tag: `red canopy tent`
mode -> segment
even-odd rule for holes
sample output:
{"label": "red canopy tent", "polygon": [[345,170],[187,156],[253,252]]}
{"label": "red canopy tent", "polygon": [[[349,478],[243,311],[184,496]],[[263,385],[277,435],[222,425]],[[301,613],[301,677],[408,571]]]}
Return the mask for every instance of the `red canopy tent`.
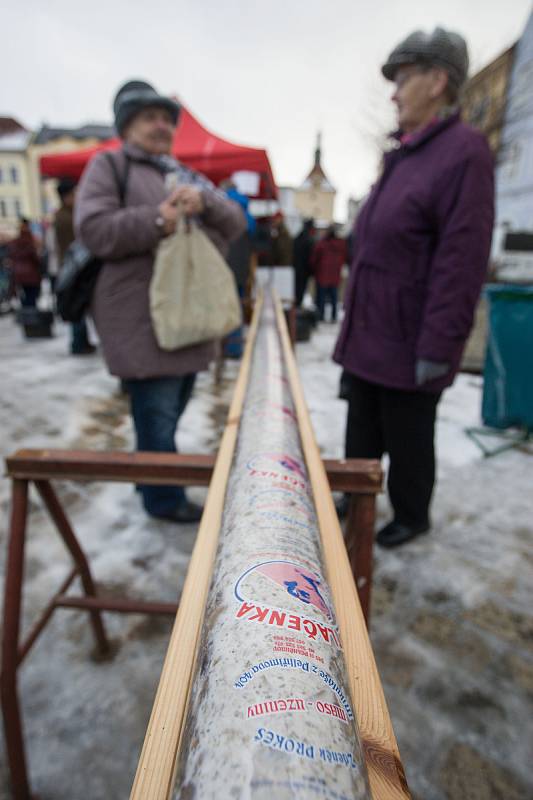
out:
{"label": "red canopy tent", "polygon": [[[241,170],[255,172],[260,175],[260,187],[256,197],[264,199],[273,199],[277,197],[277,189],[266,150],[234,144],[214,135],[201,125],[198,120],[182,105],[179,122],[175,132],[172,153],[184,164],[204,174],[217,185],[222,180]],[[64,153],[56,153],[42,156],[40,160],[41,176],[51,178],[68,177],[79,179],[85,167],[92,156],[105,150],[116,150],[122,142],[117,137],[91,148]]]}

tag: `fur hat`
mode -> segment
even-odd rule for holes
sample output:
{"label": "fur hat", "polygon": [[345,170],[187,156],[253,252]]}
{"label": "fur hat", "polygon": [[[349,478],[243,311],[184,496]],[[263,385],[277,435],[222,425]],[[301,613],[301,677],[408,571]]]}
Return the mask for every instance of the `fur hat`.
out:
{"label": "fur hat", "polygon": [[154,88],[148,82],[137,80],[132,80],[123,85],[118,91],[113,102],[113,108],[115,119],[115,126],[120,136],[122,136],[126,126],[133,118],[137,114],[146,108],[157,107],[166,109],[170,114],[174,124],[178,121],[180,110],[180,105],[172,99],[159,95]]}

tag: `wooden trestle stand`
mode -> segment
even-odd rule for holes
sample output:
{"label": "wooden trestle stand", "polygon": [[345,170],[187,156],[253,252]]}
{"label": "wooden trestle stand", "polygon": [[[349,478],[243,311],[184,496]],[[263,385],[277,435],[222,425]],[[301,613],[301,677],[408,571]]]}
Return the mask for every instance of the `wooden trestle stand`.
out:
{"label": "wooden trestle stand", "polygon": [[[52,484],[54,480],[131,482],[188,486],[209,486],[215,466],[215,456],[151,453],[131,453],[55,450],[42,450],[20,450],[6,459],[7,475],[12,480],[12,500],[5,582],[2,651],[1,697],[8,762],[13,796],[17,800],[31,800],[17,681],[18,668],[57,608],[74,608],[88,611],[98,650],[104,655],[110,648],[101,612],[160,614],[176,615],[177,604],[146,602],[108,597],[97,592],[89,564]],[[368,625],[372,576],[372,551],[376,494],[382,489],[382,472],[378,460],[324,460],[324,467],[332,490],[351,493],[351,503],[345,533],[345,541],[351,568],[364,618]],[[26,533],[28,520],[28,490],[30,482],[34,484],[73,560],[72,569],[31,628],[24,641],[20,642],[20,629]],[[378,744],[379,736],[366,736],[364,723],[362,733],[370,760],[381,764],[380,769],[391,776],[394,784],[403,773],[396,754],[395,741],[392,748]],[[376,716],[377,728],[385,730],[386,741],[389,722],[380,686],[375,686],[376,679],[373,673],[370,689],[374,696],[365,698],[366,705]],[[75,595],[66,593],[76,578],[80,578],[82,593]],[[227,429],[236,435],[235,417],[230,409]],[[401,795],[372,793],[374,798],[397,797]],[[331,495],[328,491],[330,506],[317,514],[331,514]],[[360,686],[360,690],[368,695],[369,688]],[[361,698],[353,698],[357,710]],[[198,537],[202,535],[202,522]]]}

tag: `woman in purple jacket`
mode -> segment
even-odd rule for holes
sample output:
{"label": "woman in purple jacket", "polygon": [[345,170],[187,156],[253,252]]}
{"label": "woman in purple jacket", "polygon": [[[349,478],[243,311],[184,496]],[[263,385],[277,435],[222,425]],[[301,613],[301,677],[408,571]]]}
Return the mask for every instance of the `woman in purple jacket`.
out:
{"label": "woman in purple jacket", "polygon": [[459,91],[467,76],[468,58],[466,44],[460,35],[438,28],[431,34],[415,31],[393,50],[381,71],[396,86],[391,100],[396,104],[399,124],[396,147],[384,155],[383,170],[356,222],[353,263],[345,300],[345,316],[333,358],[343,366],[348,378],[347,457],[380,458],[385,451],[390,455],[388,489],[395,517],[376,536],[380,546],[394,547],[430,530],[429,508],[435,477],[434,428],[437,405],[443,390],[454,381],[487,268],[493,224],[493,161],[484,137],[461,122],[457,103]]}

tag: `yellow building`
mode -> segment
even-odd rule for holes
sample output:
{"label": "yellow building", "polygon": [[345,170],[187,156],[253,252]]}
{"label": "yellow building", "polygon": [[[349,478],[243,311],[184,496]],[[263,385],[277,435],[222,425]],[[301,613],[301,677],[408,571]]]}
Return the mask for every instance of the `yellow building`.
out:
{"label": "yellow building", "polygon": [[31,177],[27,157],[27,148],[32,135],[29,131],[21,128],[0,136],[0,236],[5,237],[11,237],[17,232],[20,216],[32,217],[32,209],[29,199],[30,195]]}
{"label": "yellow building", "polygon": [[59,205],[55,188],[58,181],[41,179],[39,164],[41,156],[50,153],[67,152],[91,147],[114,136],[114,130],[111,126],[90,124],[74,129],[63,129],[44,126],[35,134],[26,130],[22,126],[3,134],[0,125],[0,234],[5,237],[14,235],[18,228],[18,220],[22,215],[36,222],[51,214]]}
{"label": "yellow building", "polygon": [[499,149],[504,118],[509,79],[516,45],[514,45],[469,79],[464,88],[462,99],[463,119],[470,124],[480,130],[486,135],[492,150],[495,155]]}
{"label": "yellow building", "polygon": [[43,155],[54,153],[63,153],[93,147],[101,142],[111,138],[116,134],[111,126],[94,124],[89,124],[75,129],[51,128],[45,125],[34,136],[28,148],[29,171],[32,177],[30,203],[31,208],[35,210],[35,217],[47,216],[57,209],[59,203],[55,188],[57,181],[53,180],[41,180],[39,165],[40,159]]}
{"label": "yellow building", "polygon": [[334,218],[333,214],[336,191],[326,176],[321,164],[321,136],[319,132],[317,139],[317,143],[313,168],[301,186],[294,191],[294,205],[303,218],[313,218],[319,226],[325,226],[333,222]]}

